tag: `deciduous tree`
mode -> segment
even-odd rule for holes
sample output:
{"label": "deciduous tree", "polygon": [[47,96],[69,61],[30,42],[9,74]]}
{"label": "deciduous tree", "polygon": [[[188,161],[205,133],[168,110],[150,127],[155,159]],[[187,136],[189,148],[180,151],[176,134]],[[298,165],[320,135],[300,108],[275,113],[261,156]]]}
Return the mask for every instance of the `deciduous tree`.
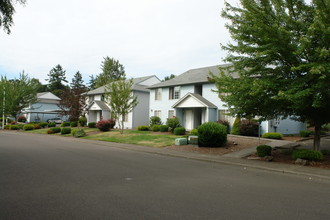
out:
{"label": "deciduous tree", "polygon": [[107,55],[102,62],[101,67],[102,73],[96,77],[96,88],[99,87],[109,84],[111,82],[121,79],[125,79],[126,75],[125,73],[124,66],[123,65],[119,63],[119,61],[113,58],[109,58]]}
{"label": "deciduous tree", "polygon": [[[0,28],[2,25],[2,27],[7,34],[10,34],[11,30],[11,26],[13,25],[13,16],[15,12],[14,4],[12,0],[1,0],[0,3]],[[20,4],[25,5],[26,1],[27,0],[16,0],[15,2]]]}

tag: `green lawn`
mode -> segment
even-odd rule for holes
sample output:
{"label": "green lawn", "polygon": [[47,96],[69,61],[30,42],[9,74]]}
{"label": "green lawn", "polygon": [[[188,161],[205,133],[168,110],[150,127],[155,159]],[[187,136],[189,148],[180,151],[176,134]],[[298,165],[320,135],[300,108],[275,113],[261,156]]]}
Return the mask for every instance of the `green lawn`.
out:
{"label": "green lawn", "polygon": [[[146,146],[157,147],[171,146],[175,143],[175,139],[183,137],[184,136],[179,136],[171,134],[161,134],[158,132],[144,131],[128,130],[124,130],[124,134],[120,134],[119,130],[112,130],[108,132],[101,132],[100,134],[98,128],[84,128],[85,133],[86,131],[87,136],[82,138],[94,140],[122,143],[133,144]],[[29,131],[23,131],[28,133],[43,134],[47,134],[48,127],[44,129],[37,129]],[[71,134],[62,135],[59,133],[52,135],[71,136]],[[77,128],[71,128],[74,129],[79,129]]]}
{"label": "green lawn", "polygon": [[155,132],[146,131],[124,130],[124,133],[122,134],[117,130],[112,130],[108,132],[104,132],[84,137],[85,139],[89,139],[96,140],[112,142],[121,143],[133,144],[146,146],[157,147],[171,146],[175,143],[175,139],[183,136],[179,136],[170,134],[162,134]]}

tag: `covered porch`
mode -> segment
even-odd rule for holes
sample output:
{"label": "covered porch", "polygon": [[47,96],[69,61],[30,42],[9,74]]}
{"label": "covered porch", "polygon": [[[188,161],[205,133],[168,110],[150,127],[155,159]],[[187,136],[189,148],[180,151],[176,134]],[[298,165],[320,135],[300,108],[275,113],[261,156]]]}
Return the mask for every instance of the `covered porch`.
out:
{"label": "covered porch", "polygon": [[111,117],[111,111],[107,104],[105,102],[101,101],[93,101],[88,108],[88,114],[87,119],[88,123],[91,122],[97,122],[103,119],[110,119]]}
{"label": "covered porch", "polygon": [[217,106],[210,102],[199,94],[188,93],[172,106],[175,110],[176,115],[179,119],[182,126],[184,126],[187,130],[191,130],[196,128],[205,122],[213,121],[217,121]]}

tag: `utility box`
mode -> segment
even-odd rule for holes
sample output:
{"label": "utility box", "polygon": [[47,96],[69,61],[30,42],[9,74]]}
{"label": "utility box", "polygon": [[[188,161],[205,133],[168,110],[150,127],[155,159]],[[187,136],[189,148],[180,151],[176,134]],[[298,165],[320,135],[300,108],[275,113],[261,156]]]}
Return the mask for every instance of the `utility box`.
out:
{"label": "utility box", "polygon": [[175,141],[175,145],[187,145],[187,139],[185,138],[176,138]]}
{"label": "utility box", "polygon": [[189,136],[188,139],[188,143],[192,145],[198,145],[198,136]]}

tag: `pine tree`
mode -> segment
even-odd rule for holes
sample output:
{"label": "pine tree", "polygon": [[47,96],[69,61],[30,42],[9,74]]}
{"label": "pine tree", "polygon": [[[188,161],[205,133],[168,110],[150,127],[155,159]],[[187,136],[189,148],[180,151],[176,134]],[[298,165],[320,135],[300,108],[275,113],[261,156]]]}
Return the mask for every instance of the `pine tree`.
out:
{"label": "pine tree", "polygon": [[66,72],[67,71],[63,70],[62,66],[58,64],[56,67],[52,68],[48,75],[49,79],[45,79],[49,82],[48,87],[49,91],[58,96],[61,96],[61,92],[68,87],[62,83],[67,83],[66,76],[65,77]]}

